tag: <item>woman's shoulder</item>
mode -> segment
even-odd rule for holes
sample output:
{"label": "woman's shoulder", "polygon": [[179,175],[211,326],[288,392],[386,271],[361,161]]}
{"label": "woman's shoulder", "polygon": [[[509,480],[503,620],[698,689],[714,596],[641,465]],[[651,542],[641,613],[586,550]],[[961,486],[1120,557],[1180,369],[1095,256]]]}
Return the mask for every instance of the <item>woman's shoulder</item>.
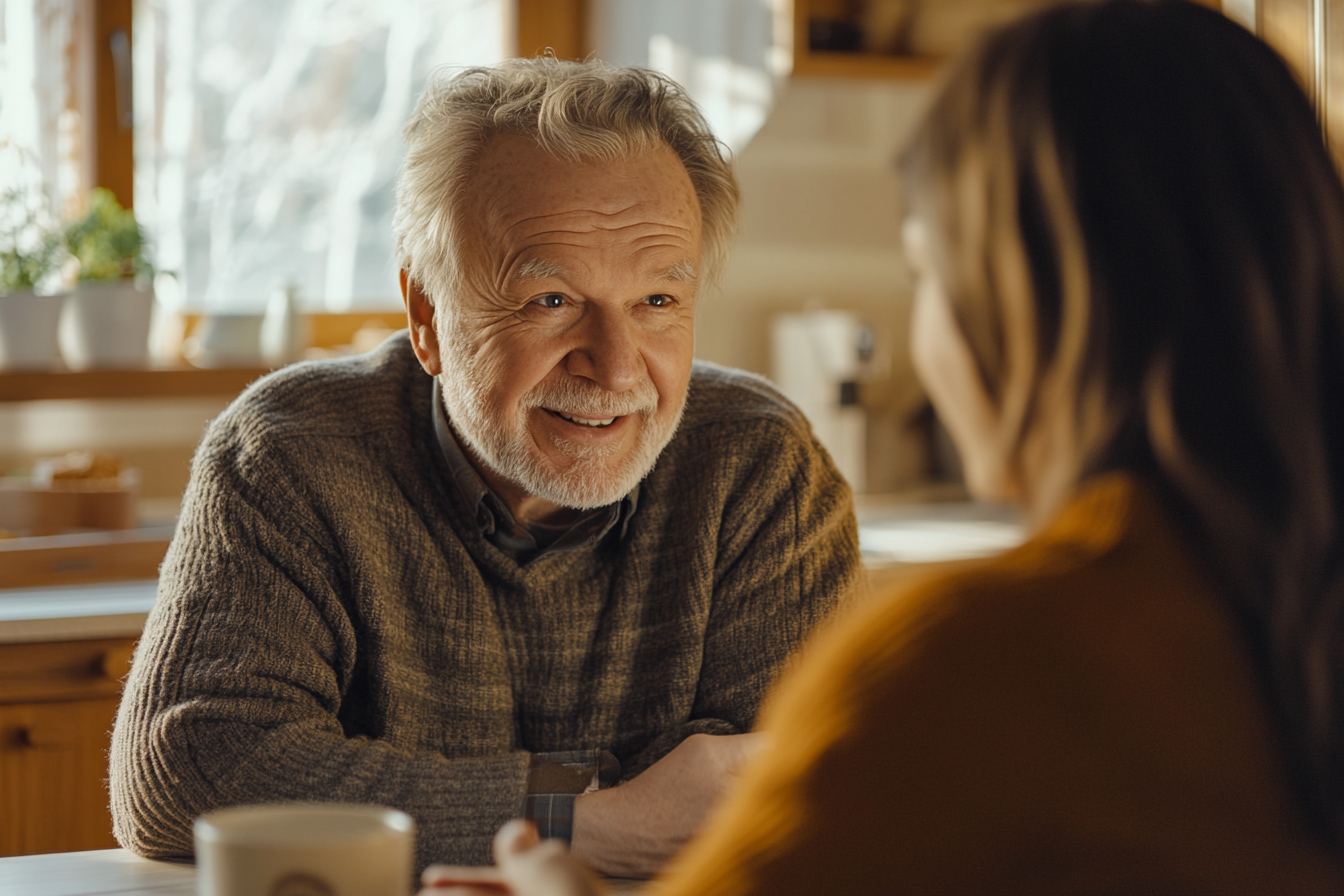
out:
{"label": "woman's shoulder", "polygon": [[1227,615],[1202,565],[1152,493],[1131,476],[1105,476],[1084,488],[1050,524],[1021,546],[991,559],[933,567],[909,578],[836,621],[809,646],[793,684],[796,691],[830,690],[827,699],[856,700],[859,704],[890,699],[890,689],[911,686],[961,687],[980,694],[1038,677],[1107,674],[1090,666],[1125,661],[1127,650],[1152,642],[1155,627],[1170,634],[1157,638],[1179,651],[1182,638],[1187,643],[1227,634]]}
{"label": "woman's shoulder", "polygon": [[[1217,881],[1208,891],[1228,891],[1228,881],[1267,881],[1283,874],[1338,879],[1334,861],[1307,860],[1295,805],[1247,640],[1217,583],[1153,492],[1123,477],[1095,483],[1036,537],[999,557],[945,569],[876,597],[815,639],[768,704],[760,725],[772,735],[774,761],[752,792],[792,813],[798,836],[825,839],[819,828],[884,831],[884,868],[900,867],[902,882],[961,880],[946,891],[974,891],[1017,870],[1048,840],[1052,861],[1036,871],[1064,882],[1055,891],[1096,890],[1077,883],[1111,875],[1121,890],[1143,892],[1177,879]],[[1231,891],[1259,892],[1258,883]]]}

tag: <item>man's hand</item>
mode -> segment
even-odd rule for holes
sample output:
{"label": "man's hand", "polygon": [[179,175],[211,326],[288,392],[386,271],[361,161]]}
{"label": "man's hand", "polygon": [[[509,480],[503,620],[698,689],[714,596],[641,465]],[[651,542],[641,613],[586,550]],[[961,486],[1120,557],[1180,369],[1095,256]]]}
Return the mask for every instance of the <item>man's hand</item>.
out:
{"label": "man's hand", "polygon": [[421,896],[599,896],[604,889],[574,857],[610,877],[651,877],[693,835],[741,766],[763,743],[759,734],[720,736],[697,734],[688,738],[637,778],[620,787],[583,795],[576,799],[572,854],[558,841],[539,842],[533,825],[517,820],[504,825],[494,839],[495,868],[432,866],[423,873]]}
{"label": "man's hand", "polygon": [[694,734],[636,778],[618,787],[582,795],[575,800],[572,854],[599,872],[610,877],[643,878],[653,875],[693,836],[728,785],[735,779],[740,765],[763,745],[759,734],[717,736]]}
{"label": "man's hand", "polygon": [[589,871],[575,861],[560,841],[539,842],[535,828],[529,822],[514,820],[501,827],[494,840],[493,850],[497,866],[492,868],[431,866],[423,874],[421,896],[501,896],[506,893],[515,896],[600,896],[602,888]]}

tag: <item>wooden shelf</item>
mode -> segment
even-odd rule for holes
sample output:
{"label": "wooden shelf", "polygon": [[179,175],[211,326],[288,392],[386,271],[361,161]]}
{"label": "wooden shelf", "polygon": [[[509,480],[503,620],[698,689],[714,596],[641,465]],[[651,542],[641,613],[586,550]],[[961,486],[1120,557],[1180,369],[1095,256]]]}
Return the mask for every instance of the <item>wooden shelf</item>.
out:
{"label": "wooden shelf", "polygon": [[265,367],[202,369],[187,368],[169,369],[95,370],[75,372],[16,372],[0,374],[0,402],[14,402],[44,400],[142,398],[181,398],[237,394],[249,384],[270,371]]}
{"label": "wooden shelf", "polygon": [[[210,396],[233,396],[272,368],[262,366],[212,369],[189,368],[183,360],[180,367],[145,369],[70,371],[28,371],[0,372],[0,403],[45,400],[145,398],[184,398]],[[316,347],[330,347],[348,344],[360,329],[370,326],[396,330],[406,327],[405,312],[376,310],[364,312],[306,314],[307,344]],[[194,332],[201,320],[200,314],[185,314],[182,323],[182,332]]]}
{"label": "wooden shelf", "polygon": [[794,0],[793,76],[807,76],[904,80],[924,80],[933,77],[945,61],[940,57],[886,55],[877,53],[824,51],[810,49],[809,24],[815,7],[814,0]]}
{"label": "wooden shelf", "polygon": [[[794,0],[793,76],[807,76],[907,80],[924,80],[935,76],[948,59],[940,56],[890,55],[871,52],[845,52],[813,50],[810,45],[809,22],[815,17],[851,20],[857,12],[857,5],[850,0]],[[1223,0],[1193,0],[1198,3],[1220,11],[1223,6]],[[1000,18],[990,15],[984,24],[990,24]],[[987,14],[992,12],[992,4],[985,4]],[[1048,5],[1049,0],[1041,0],[1040,6]]]}
{"label": "wooden shelf", "polygon": [[156,578],[175,529],[175,524],[134,529],[0,540],[0,588],[22,588]]}
{"label": "wooden shelf", "polygon": [[792,75],[797,76],[902,79],[918,80],[931,78],[936,75],[945,60],[937,57],[893,56],[853,52],[823,52],[804,49],[796,52]]}

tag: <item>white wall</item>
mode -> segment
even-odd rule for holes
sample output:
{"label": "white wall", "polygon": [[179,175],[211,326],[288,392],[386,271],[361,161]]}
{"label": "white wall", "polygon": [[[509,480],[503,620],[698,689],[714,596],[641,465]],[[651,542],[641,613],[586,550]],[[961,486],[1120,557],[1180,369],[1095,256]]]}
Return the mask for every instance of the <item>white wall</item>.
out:
{"label": "white wall", "polygon": [[862,398],[869,411],[868,491],[881,493],[912,484],[922,478],[927,461],[924,435],[910,420],[925,403],[910,366],[907,344],[911,285],[900,249],[900,209],[894,157],[931,94],[930,82],[793,78],[783,83],[767,122],[735,161],[743,192],[741,230],[720,290],[701,303],[697,328],[698,357],[770,375],[770,318],[776,312],[798,310],[815,298],[826,307],[856,309],[873,324],[878,339],[874,381],[865,385]]}

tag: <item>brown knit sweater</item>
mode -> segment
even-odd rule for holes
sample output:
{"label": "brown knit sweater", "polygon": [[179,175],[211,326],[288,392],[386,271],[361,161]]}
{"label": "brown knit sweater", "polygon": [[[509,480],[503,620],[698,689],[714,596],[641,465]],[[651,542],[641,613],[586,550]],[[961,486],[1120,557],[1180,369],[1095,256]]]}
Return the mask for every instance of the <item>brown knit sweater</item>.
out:
{"label": "brown knit sweater", "polygon": [[638,509],[625,532],[521,566],[486,541],[454,490],[430,423],[431,386],[401,333],[367,356],[289,367],[251,386],[210,428],[197,454],[178,532],[163,566],[158,599],[135,658],[113,737],[110,779],[116,837],[142,856],[190,854],[193,818],[215,807],[280,800],[338,800],[388,805],[411,813],[419,831],[418,862],[486,863],[495,827],[521,812],[528,752],[607,747],[636,775],[692,733],[746,732],[779,666],[812,628],[852,592],[860,572],[850,492],[801,416],[761,378],[705,364],[695,366],[684,422],[641,489]]}

